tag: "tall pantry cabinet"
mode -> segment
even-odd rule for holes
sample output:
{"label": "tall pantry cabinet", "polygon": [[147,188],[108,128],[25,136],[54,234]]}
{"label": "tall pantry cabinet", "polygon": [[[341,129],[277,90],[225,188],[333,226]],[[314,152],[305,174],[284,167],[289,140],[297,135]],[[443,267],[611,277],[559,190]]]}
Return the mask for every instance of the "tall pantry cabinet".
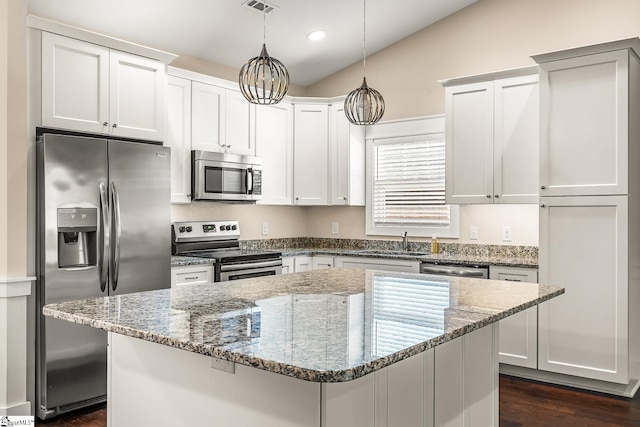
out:
{"label": "tall pantry cabinet", "polygon": [[558,376],[560,382],[629,396],[637,390],[640,373],[640,122],[640,40],[638,38],[532,56],[540,67],[540,215],[539,280],[541,284],[556,284],[565,287],[566,293],[560,298],[540,305],[538,324],[538,369]]}

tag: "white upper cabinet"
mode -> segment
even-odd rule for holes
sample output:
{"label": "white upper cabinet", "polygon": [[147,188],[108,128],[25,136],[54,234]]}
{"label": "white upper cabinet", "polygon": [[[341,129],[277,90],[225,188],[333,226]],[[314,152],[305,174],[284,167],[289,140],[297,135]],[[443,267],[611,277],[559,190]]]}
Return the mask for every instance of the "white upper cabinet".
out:
{"label": "white upper cabinet", "polygon": [[589,55],[585,55],[564,59],[557,59],[551,55],[540,55],[533,58],[540,63],[540,100],[541,104],[540,137],[540,196],[582,195],[607,195],[628,194],[628,176],[629,90],[629,49],[623,49]]}
{"label": "white upper cabinet", "polygon": [[93,44],[49,33],[42,32],[42,126],[106,134],[123,137],[162,141],[164,137],[165,94],[166,76],[165,66],[162,62],[110,49]]}
{"label": "white upper cabinet", "polygon": [[191,119],[192,127],[192,143],[191,145],[193,150],[213,151],[219,152],[224,151],[225,119],[225,89],[220,87],[196,81],[192,81],[192,115]]}
{"label": "white upper cabinet", "polygon": [[255,155],[255,138],[253,134],[253,106],[244,98],[240,92],[198,81],[194,81],[192,85],[192,149],[217,152],[226,152],[244,155]]}
{"label": "white upper cabinet", "polygon": [[257,203],[275,205],[291,205],[293,197],[293,107],[290,103],[282,101],[277,104],[267,106],[260,105],[256,107],[255,133],[256,145],[256,155],[262,159],[262,199]]}
{"label": "white upper cabinet", "polygon": [[330,178],[329,189],[329,205],[352,205],[365,206],[365,130],[364,126],[351,125],[345,115],[343,102],[330,105],[329,131],[329,174]]}
{"label": "white upper cabinet", "polygon": [[466,204],[509,203],[537,203],[538,193],[538,77],[535,68],[513,70],[512,74],[525,74],[509,77],[507,72],[443,81],[445,86],[446,136],[446,197],[448,203]]}
{"label": "white upper cabinet", "polygon": [[165,145],[171,147],[171,203],[190,203],[191,199],[191,123],[191,88],[192,84],[190,80],[173,76],[168,76],[167,95],[167,105],[166,138]]}
{"label": "white upper cabinet", "polygon": [[328,205],[328,197],[329,125],[328,127],[329,109],[328,104],[295,104],[294,110],[295,129],[294,134],[294,205]]}

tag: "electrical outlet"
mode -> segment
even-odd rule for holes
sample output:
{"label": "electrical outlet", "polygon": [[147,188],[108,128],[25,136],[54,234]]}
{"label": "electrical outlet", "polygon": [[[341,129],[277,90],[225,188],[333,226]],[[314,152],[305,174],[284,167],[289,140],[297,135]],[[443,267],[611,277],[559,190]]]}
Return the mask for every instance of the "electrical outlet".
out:
{"label": "electrical outlet", "polygon": [[268,222],[262,222],[262,235],[264,236],[268,235]]}
{"label": "electrical outlet", "polygon": [[333,235],[337,235],[339,232],[339,226],[338,222],[333,222],[332,225],[331,232]]}
{"label": "electrical outlet", "polygon": [[476,226],[471,226],[470,229],[470,240],[478,240],[478,227]]}
{"label": "electrical outlet", "polygon": [[510,226],[503,226],[502,235],[502,240],[505,242],[511,242],[512,240],[512,227]]}

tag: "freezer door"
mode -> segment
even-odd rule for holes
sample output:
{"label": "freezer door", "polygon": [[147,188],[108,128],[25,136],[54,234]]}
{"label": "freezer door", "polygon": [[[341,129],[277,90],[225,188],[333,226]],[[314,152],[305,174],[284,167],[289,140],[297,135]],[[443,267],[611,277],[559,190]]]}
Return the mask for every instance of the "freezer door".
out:
{"label": "freezer door", "polygon": [[111,192],[112,227],[111,237],[112,257],[109,289],[110,295],[115,295],[166,288],[170,288],[170,256],[171,250],[170,221],[170,149],[162,146],[118,141],[109,141],[109,172]]}
{"label": "freezer door", "polygon": [[38,407],[40,417],[54,416],[61,408],[82,401],[102,398],[106,393],[106,332],[100,330],[42,316],[42,305],[70,300],[105,296],[100,287],[100,266],[103,259],[100,240],[104,226],[100,198],[99,185],[107,182],[107,140],[47,134],[38,143],[37,200],[38,222],[37,226],[38,252],[37,256],[38,286],[37,297],[39,312],[36,322],[38,339],[37,358]]}

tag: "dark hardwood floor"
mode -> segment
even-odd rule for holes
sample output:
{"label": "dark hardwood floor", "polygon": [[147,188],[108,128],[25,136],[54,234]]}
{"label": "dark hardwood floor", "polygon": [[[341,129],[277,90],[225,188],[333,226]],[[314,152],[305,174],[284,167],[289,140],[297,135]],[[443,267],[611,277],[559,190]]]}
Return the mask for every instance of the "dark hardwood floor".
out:
{"label": "dark hardwood floor", "polygon": [[[537,427],[541,426],[584,427],[640,427],[640,395],[633,399],[620,398],[561,387],[505,376],[500,377],[500,427]],[[61,416],[49,421],[36,424],[49,427],[106,427],[106,405],[99,405],[96,407],[83,410],[70,415]]]}

